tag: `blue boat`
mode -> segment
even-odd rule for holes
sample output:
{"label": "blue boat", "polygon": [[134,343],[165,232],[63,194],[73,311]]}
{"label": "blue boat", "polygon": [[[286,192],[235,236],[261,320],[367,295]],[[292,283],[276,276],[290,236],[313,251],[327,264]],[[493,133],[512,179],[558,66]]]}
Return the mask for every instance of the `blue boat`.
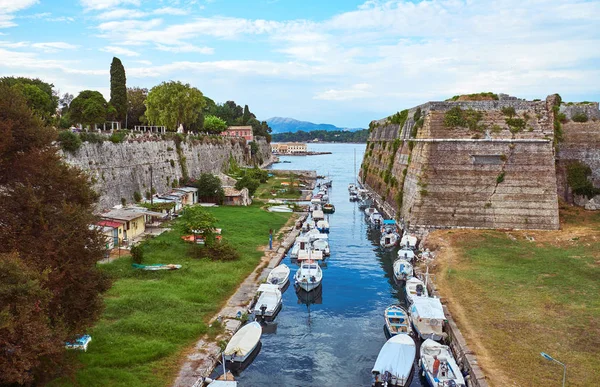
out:
{"label": "blue boat", "polygon": [[392,337],[398,334],[411,334],[412,332],[411,324],[410,323],[408,313],[405,309],[398,305],[391,305],[385,309],[384,315],[386,331]]}

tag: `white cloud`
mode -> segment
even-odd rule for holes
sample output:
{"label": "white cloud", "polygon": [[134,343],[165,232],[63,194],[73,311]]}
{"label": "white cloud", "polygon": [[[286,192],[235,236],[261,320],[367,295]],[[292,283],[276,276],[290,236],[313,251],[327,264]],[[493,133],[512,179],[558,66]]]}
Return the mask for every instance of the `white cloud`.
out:
{"label": "white cloud", "polygon": [[113,10],[102,12],[96,17],[101,20],[127,19],[133,19],[147,17],[148,13],[137,10],[125,9],[113,9]]}
{"label": "white cloud", "polygon": [[189,11],[183,9],[171,7],[161,7],[163,8],[155,9],[152,14],[163,15],[170,15],[181,16],[189,14]]}
{"label": "white cloud", "polygon": [[313,98],[320,100],[339,101],[343,101],[357,99],[372,98],[376,96],[371,90],[370,92],[371,86],[364,83],[352,85],[350,88],[343,90],[338,90],[332,89],[322,92],[316,94]]}
{"label": "white cloud", "polygon": [[13,69],[10,71],[18,71],[33,70],[38,74],[37,77],[41,77],[47,70],[59,70],[64,73],[69,74],[99,75],[108,76],[108,70],[81,69],[81,64],[75,61],[59,60],[50,60],[40,59],[35,52],[22,52],[12,51],[0,48],[0,57],[4,58],[0,64],[0,68],[7,69]]}
{"label": "white cloud", "polygon": [[31,47],[42,50],[46,52],[56,52],[60,50],[70,50],[78,48],[79,46],[71,44],[64,42],[41,42],[39,43],[35,43],[31,44]]}
{"label": "white cloud", "polygon": [[157,44],[156,47],[158,50],[175,53],[191,53],[210,54],[214,54],[214,49],[210,47],[200,47],[185,43],[177,45],[167,45]]}
{"label": "white cloud", "polygon": [[58,17],[50,17],[45,19],[46,21],[53,22],[63,22],[70,23],[75,21],[75,18],[71,17],[64,16],[60,16]]}
{"label": "white cloud", "polygon": [[22,10],[26,9],[39,2],[36,0],[0,0],[0,13],[3,13],[7,14],[16,12]]}
{"label": "white cloud", "polygon": [[111,8],[122,5],[126,5],[126,4],[130,5],[139,6],[140,4],[140,0],[80,0],[81,5],[87,10],[102,10]]}
{"label": "white cloud", "polygon": [[102,51],[110,53],[117,55],[121,55],[125,56],[134,57],[140,56],[140,54],[139,53],[122,47],[114,46],[107,46],[100,50]]}

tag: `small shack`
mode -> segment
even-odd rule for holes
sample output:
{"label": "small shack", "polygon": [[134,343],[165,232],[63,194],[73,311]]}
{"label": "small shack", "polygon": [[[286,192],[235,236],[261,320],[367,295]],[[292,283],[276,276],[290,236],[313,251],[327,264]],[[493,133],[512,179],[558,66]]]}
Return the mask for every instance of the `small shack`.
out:
{"label": "small shack", "polygon": [[233,187],[223,187],[225,199],[224,197],[224,205],[247,206],[251,204],[252,202],[247,188],[243,188],[242,190],[238,190]]}
{"label": "small shack", "polygon": [[113,222],[122,224],[122,236],[121,240],[130,240],[145,232],[145,216],[143,212],[129,211],[125,209],[115,209],[108,212],[101,214],[102,218]]}

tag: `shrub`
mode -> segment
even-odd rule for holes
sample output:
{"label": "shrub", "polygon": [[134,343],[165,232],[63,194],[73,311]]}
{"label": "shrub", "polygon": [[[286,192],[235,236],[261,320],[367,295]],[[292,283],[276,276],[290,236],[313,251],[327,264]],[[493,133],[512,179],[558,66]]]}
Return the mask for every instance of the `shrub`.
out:
{"label": "shrub", "polygon": [[578,161],[570,163],[567,167],[567,182],[575,194],[585,196],[589,199],[590,198],[600,193],[600,189],[594,187],[592,182],[588,178],[592,172],[590,167]]}
{"label": "shrub", "polygon": [[133,198],[136,203],[141,201],[142,199],[142,195],[139,193],[141,192],[135,191],[133,195]]}
{"label": "shrub", "polygon": [[406,109],[399,112],[388,118],[388,120],[390,123],[399,125],[400,128],[402,128],[408,117],[408,110]]}
{"label": "shrub", "polygon": [[211,246],[205,248],[205,252],[208,258],[212,260],[229,261],[236,260],[240,258],[239,252],[228,243],[224,241],[220,243],[215,243]]}
{"label": "shrub", "polygon": [[458,106],[456,106],[447,111],[444,116],[444,126],[451,128],[460,127],[458,126],[463,126],[464,122],[462,109]]}
{"label": "shrub", "polygon": [[503,171],[497,176],[496,183],[498,184],[502,183],[504,180],[505,176],[505,172]]}
{"label": "shrub", "polygon": [[561,122],[562,123],[566,123],[568,120],[565,114],[563,113],[557,113],[555,119]]}
{"label": "shrub", "polygon": [[91,132],[81,132],[79,135],[82,142],[95,143],[103,143],[105,138],[101,135],[97,133]]}
{"label": "shrub", "polygon": [[514,107],[510,106],[506,106],[508,107],[503,107],[501,110],[503,114],[504,115],[510,118],[514,117],[516,114]]}
{"label": "shrub", "polygon": [[69,130],[64,130],[66,131],[61,131],[58,135],[58,140],[63,151],[67,152],[74,153],[80,148],[82,142],[79,136]]}
{"label": "shrub", "polygon": [[143,248],[140,243],[140,245],[135,245],[131,248],[130,253],[131,253],[132,261],[137,264],[142,264],[143,260]]}
{"label": "shrub", "polygon": [[253,195],[260,184],[260,181],[252,178],[248,176],[245,176],[238,180],[235,185],[235,189],[240,190],[244,189],[242,188],[247,188],[251,196]]}
{"label": "shrub", "polygon": [[127,202],[125,198],[121,198],[121,203],[124,207],[125,206]]}
{"label": "shrub", "polygon": [[113,132],[109,138],[109,140],[113,143],[122,143],[125,139],[127,135],[127,132],[122,130],[121,131],[117,131]]}
{"label": "shrub", "polygon": [[575,122],[579,122],[581,123],[586,122],[588,121],[588,117],[586,113],[584,112],[578,112],[572,115],[572,120]]}
{"label": "shrub", "polygon": [[509,130],[513,133],[517,133],[525,128],[526,124],[525,120],[524,120],[520,118],[507,118],[505,121],[508,126],[509,126]]}

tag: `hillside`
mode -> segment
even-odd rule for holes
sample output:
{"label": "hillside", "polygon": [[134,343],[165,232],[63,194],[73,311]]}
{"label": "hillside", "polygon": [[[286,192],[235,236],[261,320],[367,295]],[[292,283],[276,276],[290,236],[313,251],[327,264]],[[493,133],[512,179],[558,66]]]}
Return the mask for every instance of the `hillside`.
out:
{"label": "hillside", "polygon": [[297,120],[292,118],[277,117],[273,117],[265,120],[272,129],[272,134],[302,131],[308,132],[320,130],[329,131],[355,131],[363,128],[342,128],[329,124],[317,124],[310,122]]}
{"label": "hillside", "polygon": [[334,131],[318,130],[309,132],[301,131],[290,133],[277,133],[272,136],[272,142],[308,142],[316,140],[320,142],[330,142],[353,143],[366,143],[369,135],[369,129],[360,129],[362,130],[351,131],[347,130],[343,131],[338,130]]}

